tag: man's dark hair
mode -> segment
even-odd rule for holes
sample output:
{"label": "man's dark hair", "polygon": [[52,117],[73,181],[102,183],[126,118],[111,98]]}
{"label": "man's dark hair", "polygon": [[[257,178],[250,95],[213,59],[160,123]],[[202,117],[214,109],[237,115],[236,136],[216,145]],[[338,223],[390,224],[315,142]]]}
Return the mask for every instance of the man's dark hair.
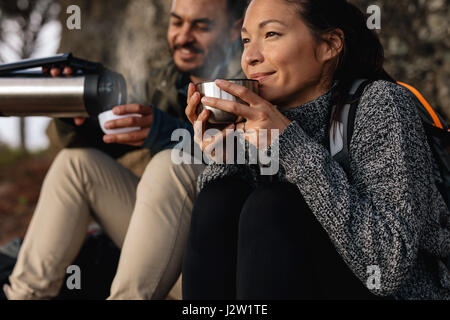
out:
{"label": "man's dark hair", "polygon": [[230,15],[230,22],[232,23],[237,20],[243,17],[247,6],[248,5],[247,0],[227,0],[227,8]]}

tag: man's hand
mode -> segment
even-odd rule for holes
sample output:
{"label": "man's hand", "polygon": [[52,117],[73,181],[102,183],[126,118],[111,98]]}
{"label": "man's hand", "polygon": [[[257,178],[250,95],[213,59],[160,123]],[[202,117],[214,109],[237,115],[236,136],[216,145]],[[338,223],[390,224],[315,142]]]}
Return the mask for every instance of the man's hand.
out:
{"label": "man's hand", "polygon": [[[67,66],[66,67],[62,67],[60,68],[56,67],[48,68],[42,68],[43,73],[49,74],[53,77],[56,77],[64,75],[65,76],[71,76],[74,72],[72,68]],[[84,122],[86,118],[80,117],[76,117],[74,118],[74,122],[77,126],[81,126]]]}
{"label": "man's hand", "polygon": [[133,113],[137,113],[142,115],[142,117],[132,117],[134,116],[109,121],[105,123],[105,129],[115,129],[131,127],[140,127],[140,130],[126,133],[112,134],[108,134],[103,137],[103,141],[106,143],[116,143],[125,144],[133,146],[141,146],[149,133],[153,118],[153,112],[152,107],[139,104],[130,104],[113,107],[113,113],[117,115],[123,115]]}

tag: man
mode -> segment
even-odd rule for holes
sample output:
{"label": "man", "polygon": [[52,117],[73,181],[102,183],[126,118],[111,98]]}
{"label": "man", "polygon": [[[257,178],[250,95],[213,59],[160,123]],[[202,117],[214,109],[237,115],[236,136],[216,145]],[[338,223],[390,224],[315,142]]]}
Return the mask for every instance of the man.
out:
{"label": "man", "polygon": [[[141,113],[141,118],[129,117],[109,122],[110,129],[140,126],[140,131],[103,136],[91,121],[79,118],[61,120],[55,122],[59,134],[66,148],[58,154],[45,179],[37,206],[8,285],[4,286],[4,291],[8,299],[48,299],[56,296],[60,290],[67,268],[75,258],[82,245],[91,214],[116,244],[122,248],[119,264],[111,289],[109,299],[164,299],[180,274],[182,257],[190,222],[190,216],[196,194],[196,180],[204,165],[175,165],[171,160],[171,132],[178,127],[192,130],[185,120],[184,109],[186,105],[188,83],[223,77],[235,77],[241,67],[234,71],[230,69],[231,48],[239,38],[244,5],[241,1],[223,0],[173,0],[172,4],[168,38],[173,60],[166,68],[152,73],[146,86],[148,105],[134,104],[119,106],[114,109],[115,114]],[[134,148],[143,147],[149,148],[154,156],[148,164],[141,179],[113,159]],[[51,69],[52,75],[57,76],[62,70]],[[73,71],[66,68],[63,73],[69,74]]]}

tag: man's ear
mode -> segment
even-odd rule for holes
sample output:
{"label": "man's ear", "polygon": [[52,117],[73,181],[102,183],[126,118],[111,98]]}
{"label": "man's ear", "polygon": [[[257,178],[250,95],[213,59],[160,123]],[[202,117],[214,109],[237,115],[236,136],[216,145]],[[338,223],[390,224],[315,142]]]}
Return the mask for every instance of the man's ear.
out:
{"label": "man's ear", "polygon": [[323,40],[319,46],[318,58],[323,62],[327,62],[339,56],[343,49],[344,48],[345,40],[343,31],[340,29],[336,29],[322,36],[322,40]]}
{"label": "man's ear", "polygon": [[237,20],[232,23],[230,32],[229,34],[230,38],[230,42],[232,43],[240,37],[241,33],[242,26],[243,22],[244,19],[242,18]]}

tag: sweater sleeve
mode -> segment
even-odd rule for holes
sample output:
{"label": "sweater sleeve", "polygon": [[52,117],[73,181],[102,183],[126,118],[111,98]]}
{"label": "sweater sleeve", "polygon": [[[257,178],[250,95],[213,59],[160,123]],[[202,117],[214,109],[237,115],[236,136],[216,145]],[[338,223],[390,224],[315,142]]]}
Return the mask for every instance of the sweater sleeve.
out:
{"label": "sweater sleeve", "polygon": [[430,191],[432,187],[431,158],[425,135],[413,101],[405,89],[384,81],[377,81],[365,90],[357,110],[354,132],[350,147],[350,171],[348,177],[343,169],[331,156],[326,148],[312,140],[295,121],[288,126],[274,143],[278,143],[280,150],[280,164],[285,171],[287,180],[297,186],[311,210],[328,234],[336,248],[347,264],[361,281],[366,285],[372,268],[380,268],[380,288],[369,288],[374,293],[380,295],[392,295],[409,279],[410,270],[416,259],[422,234],[425,217],[430,207]]}
{"label": "sweater sleeve", "polygon": [[238,177],[248,183],[252,186],[255,187],[257,183],[259,171],[259,167],[255,162],[251,160],[250,153],[256,154],[256,148],[247,141],[240,135],[238,135],[236,140],[237,144],[241,147],[244,152],[243,164],[237,164],[241,161],[234,161],[234,164],[219,163],[209,158],[209,163],[198,179],[197,186],[199,192],[208,184],[213,181],[227,177]]}

